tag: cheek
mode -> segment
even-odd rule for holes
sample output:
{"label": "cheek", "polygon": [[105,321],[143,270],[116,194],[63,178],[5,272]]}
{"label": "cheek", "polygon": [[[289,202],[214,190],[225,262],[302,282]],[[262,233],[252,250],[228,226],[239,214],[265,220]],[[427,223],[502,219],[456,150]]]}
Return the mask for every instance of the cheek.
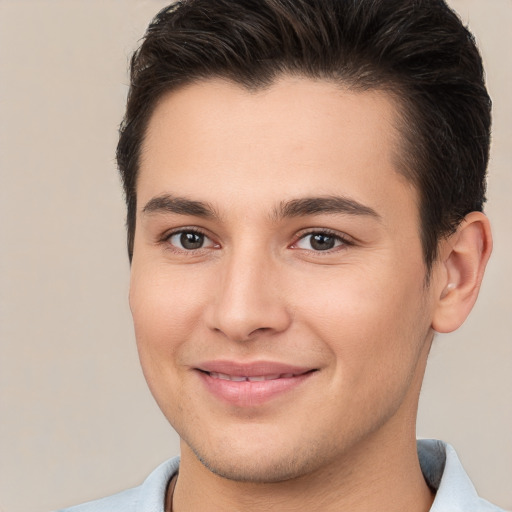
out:
{"label": "cheek", "polygon": [[189,279],[174,275],[167,269],[145,269],[135,265],[132,269],[130,288],[130,306],[133,318],[138,354],[145,379],[152,394],[166,417],[173,418],[177,415],[176,407],[180,408],[181,401],[186,395],[186,391],[183,387],[183,367],[180,363],[186,342],[198,326],[201,308],[199,291]]}
{"label": "cheek", "polygon": [[153,268],[148,272],[138,268],[133,268],[130,287],[130,306],[133,318],[138,349],[144,371],[147,374],[150,366],[154,369],[161,367],[163,372],[169,360],[175,358],[180,347],[198,326],[202,311],[204,307],[205,294],[198,282],[194,282],[188,275],[174,273],[168,270],[163,271]]}
{"label": "cheek", "polygon": [[363,367],[375,374],[383,372],[390,374],[400,367],[412,364],[429,330],[428,311],[422,279],[417,278],[421,273],[403,271],[398,280],[395,272],[386,273],[381,270],[373,273],[369,271],[358,273],[353,271],[341,272],[324,281],[324,286],[307,286],[300,291],[296,290],[296,296],[301,298],[296,303],[301,312],[296,315],[296,319],[303,318],[318,339],[322,339],[339,365],[343,365],[348,370],[352,369],[354,378],[358,372],[357,367],[364,375]]}

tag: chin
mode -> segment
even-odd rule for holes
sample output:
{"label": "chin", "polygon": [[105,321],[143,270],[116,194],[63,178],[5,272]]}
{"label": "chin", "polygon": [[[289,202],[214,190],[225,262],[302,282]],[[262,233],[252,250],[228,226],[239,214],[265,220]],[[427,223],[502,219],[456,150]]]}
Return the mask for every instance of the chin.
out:
{"label": "chin", "polygon": [[261,446],[250,444],[246,446],[234,446],[227,442],[223,447],[219,447],[215,450],[191,447],[192,451],[203,466],[213,473],[221,477],[232,481],[258,484],[265,483],[277,483],[292,480],[307,475],[322,465],[322,457],[312,449],[304,449],[303,443],[293,448],[282,443],[278,446],[274,443]]}
{"label": "chin", "polygon": [[250,460],[246,459],[242,461],[239,459],[235,460],[211,460],[196,454],[200,462],[210,471],[218,476],[232,481],[239,482],[259,484],[268,483],[277,483],[291,480],[303,475],[303,472],[296,466],[295,461],[276,461],[267,459],[263,460],[263,455],[257,460]]}

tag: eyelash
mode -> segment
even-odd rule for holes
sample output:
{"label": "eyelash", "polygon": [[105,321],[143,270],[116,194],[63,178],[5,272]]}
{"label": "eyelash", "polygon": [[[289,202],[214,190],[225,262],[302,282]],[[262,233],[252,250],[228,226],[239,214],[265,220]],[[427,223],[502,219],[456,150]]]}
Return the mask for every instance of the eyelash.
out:
{"label": "eyelash", "polygon": [[[345,246],[351,246],[355,243],[345,235],[339,233],[328,229],[311,229],[296,236],[295,240],[289,247],[293,249],[309,251],[319,255],[332,253],[338,248]],[[199,251],[213,247],[202,247],[195,249],[183,249],[175,246],[170,241],[173,236],[185,234],[197,234],[209,240],[214,244],[213,248],[218,248],[221,246],[214,242],[211,237],[201,230],[195,227],[185,228],[187,227],[164,233],[158,243],[166,244],[168,249],[181,254],[195,254]],[[304,249],[296,246],[299,242],[314,235],[322,235],[328,237],[332,237],[339,245],[324,250]]]}
{"label": "eyelash", "polygon": [[210,249],[212,247],[202,247],[195,249],[184,249],[177,247],[171,243],[171,239],[173,236],[187,234],[194,234],[199,235],[209,240],[213,243],[214,248],[218,248],[219,244],[215,243],[210,236],[198,228],[192,227],[189,228],[185,227],[183,228],[177,229],[170,232],[166,232],[158,242],[162,244],[165,244],[167,249],[180,254],[188,254],[190,255],[195,254],[199,251],[206,249]]}
{"label": "eyelash", "polygon": [[[290,247],[294,249],[301,250],[308,250],[316,254],[320,255],[324,255],[331,254],[337,249],[341,249],[348,246],[353,246],[355,242],[345,235],[335,231],[323,228],[325,229],[312,229],[301,233],[297,236],[296,240]],[[299,247],[296,247],[299,242],[314,235],[321,235],[334,238],[335,242],[339,242],[339,245],[332,248],[323,250],[303,249]]]}

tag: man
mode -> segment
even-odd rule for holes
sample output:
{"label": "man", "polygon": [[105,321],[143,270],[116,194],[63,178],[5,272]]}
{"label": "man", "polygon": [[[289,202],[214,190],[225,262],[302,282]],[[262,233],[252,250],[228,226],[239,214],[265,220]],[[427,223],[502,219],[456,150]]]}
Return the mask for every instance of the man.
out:
{"label": "man", "polygon": [[132,59],[132,81],[117,154],[128,206],[128,248],[132,267],[130,299],[141,363],[152,394],[181,439],[181,460],[172,459],[155,470],[141,487],[72,509],[77,511],[296,511],[498,511],[476,495],[452,448],[439,441],[415,441],[415,422],[420,388],[434,332],[451,332],[460,326],[474,305],[492,245],[489,223],[483,212],[490,129],[490,102],[484,84],[481,60],[471,35],[441,0],[188,0],[165,8],[150,25],[143,43]]}

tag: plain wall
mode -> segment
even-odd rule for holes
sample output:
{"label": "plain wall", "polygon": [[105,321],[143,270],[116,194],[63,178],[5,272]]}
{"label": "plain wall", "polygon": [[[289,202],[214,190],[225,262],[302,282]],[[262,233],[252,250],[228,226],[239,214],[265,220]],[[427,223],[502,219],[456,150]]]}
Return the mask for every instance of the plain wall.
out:
{"label": "plain wall", "polygon": [[[148,393],[138,364],[127,300],[129,269],[125,248],[124,208],[113,155],[127,89],[127,60],[152,15],[167,2],[159,0],[0,0],[0,501],[0,512],[42,512],[106,495],[139,483],[160,462],[178,453],[178,440]],[[418,436],[442,438],[454,445],[481,495],[512,510],[512,207],[512,143],[512,34],[512,0],[451,0],[476,35],[486,63],[489,88],[494,101],[494,129],[487,212],[494,226],[495,248],[478,304],[468,322],[456,333],[435,339],[420,405]]]}

